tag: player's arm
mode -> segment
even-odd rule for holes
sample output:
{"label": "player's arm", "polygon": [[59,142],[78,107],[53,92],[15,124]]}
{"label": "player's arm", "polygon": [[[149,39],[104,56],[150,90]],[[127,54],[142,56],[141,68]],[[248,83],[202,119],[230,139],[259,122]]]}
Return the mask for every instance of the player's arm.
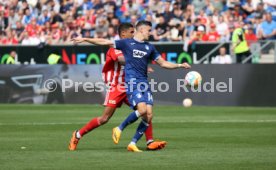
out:
{"label": "player's arm", "polygon": [[97,45],[107,45],[112,47],[114,46],[114,42],[110,40],[99,38],[87,38],[77,37],[75,38],[74,38],[70,41],[73,41],[75,43],[81,43],[86,42]]}
{"label": "player's arm", "polygon": [[118,57],[118,61],[121,65],[125,65],[125,59],[123,55],[119,56]]}
{"label": "player's arm", "polygon": [[181,64],[177,64],[169,62],[165,60],[160,56],[156,59],[158,60],[154,60],[163,68],[170,69],[183,68],[188,69],[192,67],[187,63],[186,62]]}

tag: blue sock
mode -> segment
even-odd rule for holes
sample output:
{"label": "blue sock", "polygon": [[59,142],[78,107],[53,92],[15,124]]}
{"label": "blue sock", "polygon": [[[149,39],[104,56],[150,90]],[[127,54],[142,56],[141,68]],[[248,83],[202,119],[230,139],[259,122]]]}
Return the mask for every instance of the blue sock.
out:
{"label": "blue sock", "polygon": [[146,121],[142,119],[142,120],[138,127],[134,136],[135,137],[133,137],[131,142],[133,143],[137,143],[137,141],[141,138],[148,127],[149,125]]}
{"label": "blue sock", "polygon": [[122,132],[126,126],[127,127],[130,123],[131,124],[137,120],[139,118],[140,114],[137,110],[133,112],[119,125],[119,128]]}

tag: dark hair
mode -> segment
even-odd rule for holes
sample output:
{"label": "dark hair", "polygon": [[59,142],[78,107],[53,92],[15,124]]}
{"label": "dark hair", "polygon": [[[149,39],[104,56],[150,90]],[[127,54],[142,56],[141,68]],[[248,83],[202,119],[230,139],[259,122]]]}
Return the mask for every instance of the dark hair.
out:
{"label": "dark hair", "polygon": [[119,35],[121,35],[122,32],[128,30],[129,28],[133,28],[133,25],[130,23],[123,23],[119,25],[118,30]]}
{"label": "dark hair", "polygon": [[152,23],[148,21],[142,20],[138,22],[137,23],[135,27],[137,30],[140,26],[144,26],[143,25],[152,27]]}

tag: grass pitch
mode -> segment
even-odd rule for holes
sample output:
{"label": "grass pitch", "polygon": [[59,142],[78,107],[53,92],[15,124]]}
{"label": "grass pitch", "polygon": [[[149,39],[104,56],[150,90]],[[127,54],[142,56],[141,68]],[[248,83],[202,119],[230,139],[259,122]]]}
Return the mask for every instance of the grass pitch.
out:
{"label": "grass pitch", "polygon": [[[24,169],[28,170],[47,169],[51,170],[56,169],[123,169],[151,169],[182,169],[193,170],[208,169],[212,170],[219,169],[261,169],[272,170],[276,169],[276,108],[221,107],[195,107],[187,109],[176,106],[155,106],[153,126],[155,138],[168,141],[168,145],[164,150],[156,151],[145,151],[141,153],[133,153],[127,152],[126,147],[132,137],[137,126],[137,122],[130,126],[123,132],[119,145],[114,145],[111,138],[111,131],[113,127],[118,125],[131,111],[128,107],[124,107],[118,110],[108,124],[101,127],[83,137],[78,146],[78,151],[68,151],[67,146],[73,130],[80,128],[92,118],[101,114],[103,107],[99,106],[79,105],[0,105],[0,169],[6,170],[11,169]],[[145,150],[146,146],[144,138],[139,141],[138,146]]]}

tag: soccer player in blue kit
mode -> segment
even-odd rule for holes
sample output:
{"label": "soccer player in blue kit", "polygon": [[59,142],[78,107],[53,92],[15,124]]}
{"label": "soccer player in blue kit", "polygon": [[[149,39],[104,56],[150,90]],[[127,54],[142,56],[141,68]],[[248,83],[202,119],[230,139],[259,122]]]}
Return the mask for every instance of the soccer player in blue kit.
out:
{"label": "soccer player in blue kit", "polygon": [[132,108],[136,110],[129,115],[118,127],[113,128],[113,132],[112,137],[115,144],[119,144],[118,143],[120,139],[121,133],[128,125],[136,121],[140,116],[142,119],[140,124],[139,124],[134,136],[131,141],[127,148],[128,151],[138,152],[142,152],[136,145],[137,141],[142,137],[144,133],[152,119],[153,115],[152,113],[153,99],[152,95],[147,78],[147,70],[148,60],[153,60],[162,67],[169,69],[184,68],[189,69],[190,65],[187,63],[177,64],[169,62],[164,60],[152,44],[146,42],[151,34],[151,30],[152,26],[151,22],[145,21],[139,21],[135,26],[135,33],[133,38],[129,39],[125,39],[113,41],[105,39],[97,38],[77,38],[71,39],[76,43],[87,42],[98,45],[106,45],[113,46],[117,49],[122,51],[125,58],[125,81],[127,86],[126,91],[129,103],[130,103]]}

